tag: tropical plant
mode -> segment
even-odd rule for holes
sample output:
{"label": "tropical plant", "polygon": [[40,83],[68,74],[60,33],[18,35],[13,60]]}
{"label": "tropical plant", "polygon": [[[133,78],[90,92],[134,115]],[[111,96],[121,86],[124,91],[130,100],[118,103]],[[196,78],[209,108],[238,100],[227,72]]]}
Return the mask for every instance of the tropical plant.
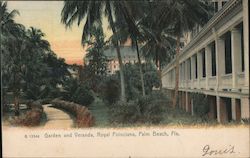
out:
{"label": "tropical plant", "polygon": [[[10,56],[9,51],[14,49],[13,46],[17,41],[16,38],[20,37],[18,36],[23,36],[24,32],[24,28],[23,25],[18,24],[14,22],[14,17],[20,13],[16,10],[13,10],[9,12],[7,9],[7,2],[4,2],[0,1],[0,36],[1,42],[0,46],[1,52],[1,70],[2,74],[1,81],[1,97],[2,103],[1,101],[2,106],[6,106],[5,103],[5,98],[8,86],[9,88],[11,83],[11,82],[13,78],[10,79],[10,77],[9,70],[13,70],[18,68],[13,65],[10,64],[16,63],[12,60],[8,61],[8,59]],[[16,112],[18,109],[18,97],[13,97],[15,98],[15,102]],[[17,96],[18,96],[18,86],[14,91],[16,95]],[[15,74],[15,80],[17,80],[17,76],[21,76],[16,73]],[[18,83],[16,82],[12,82],[14,84]],[[16,114],[18,114],[17,111]],[[4,66],[7,65],[9,66]]]}
{"label": "tropical plant", "polygon": [[68,79],[64,81],[63,86],[63,90],[62,95],[64,100],[71,101],[80,104],[84,106],[88,106],[89,105],[94,101],[94,97],[90,89],[86,83],[84,83],[84,84],[80,82],[76,79],[72,78],[68,78]]}
{"label": "tropical plant", "polygon": [[[123,1],[112,1],[106,0],[108,1],[91,0],[93,1],[64,1],[64,6],[62,10],[62,23],[66,25],[66,27],[68,27],[72,26],[73,22],[77,21],[79,25],[84,18],[86,19],[83,30],[82,41],[83,45],[86,38],[90,33],[90,28],[96,25],[100,24],[103,18],[102,15],[104,15],[108,18],[109,25],[114,35],[118,30],[118,29],[115,24],[119,22],[121,17],[124,18],[123,5]],[[113,40],[112,42],[116,49],[120,69],[121,91],[121,100],[124,101],[126,100],[125,90],[124,69],[124,68],[120,51],[120,41],[118,40]]]}
{"label": "tropical plant", "polygon": [[108,60],[106,56],[103,54],[104,50],[105,49],[108,42],[104,40],[105,37],[103,31],[101,27],[93,27],[91,30],[91,38],[87,42],[89,46],[89,47],[87,50],[86,58],[84,59],[88,59],[87,63],[86,63],[90,68],[93,74],[99,75],[103,75],[105,76],[107,72],[107,64]]}
{"label": "tropical plant", "polygon": [[119,31],[110,38],[113,39],[119,39],[119,41],[123,44],[127,42],[129,40],[131,40],[132,46],[134,48],[136,48],[137,56],[140,72],[140,77],[142,90],[142,94],[144,97],[146,93],[145,90],[145,86],[142,68],[142,64],[140,54],[139,44],[137,44],[141,41],[143,41],[141,33],[139,29],[139,25],[138,25],[141,19],[144,15],[144,10],[146,5],[148,4],[147,1],[141,0],[143,1],[122,1],[123,10],[122,10],[124,18],[118,18],[121,19],[119,23],[115,24],[119,29]]}
{"label": "tropical plant", "polygon": [[101,82],[100,83],[100,89],[101,89],[99,93],[100,93],[101,98],[108,104],[106,105],[111,105],[118,101],[120,96],[120,92],[119,77],[118,79],[117,75],[111,75],[106,78]]}
{"label": "tropical plant", "polygon": [[118,101],[118,102],[114,104],[115,105],[110,108],[110,121],[113,123],[124,124],[143,123],[156,124],[160,123],[163,119],[164,114],[166,114],[166,110],[169,105],[169,101],[164,94],[159,92],[156,92],[149,95],[144,96],[132,101],[128,101],[127,103]]}
{"label": "tropical plant", "polygon": [[39,29],[32,27],[26,30],[24,26],[15,22],[13,18],[19,13],[15,10],[8,12],[6,2],[0,2],[0,9],[1,47],[1,60],[2,80],[1,89],[3,93],[3,98],[0,98],[5,100],[5,95],[7,91],[13,93],[15,114],[18,115],[19,113],[19,107],[20,97],[24,97],[28,99],[40,99],[48,96],[52,92],[56,90],[56,85],[61,83],[67,74],[67,66],[63,60],[57,58],[55,54],[51,51],[49,42],[44,39],[45,34]]}
{"label": "tropical plant", "polygon": [[167,1],[162,1],[163,5],[162,5],[158,8],[159,12],[157,19],[156,25],[160,27],[161,28],[167,28],[172,30],[172,35],[176,36],[176,72],[175,76],[176,80],[175,87],[175,94],[173,98],[173,105],[175,108],[177,99],[178,94],[179,82],[179,65],[180,43],[180,39],[182,36],[184,32],[192,30],[195,25],[198,24],[203,24],[207,21],[210,16],[208,15],[212,12],[208,11],[208,7],[209,8],[207,3],[206,3],[202,0],[188,0],[190,1],[182,0],[169,0]]}
{"label": "tropical plant", "polygon": [[[140,66],[137,62],[137,64],[133,64],[127,63],[129,64],[125,64],[125,70],[124,72],[126,81],[127,81],[126,87],[127,91],[127,100],[134,100],[141,96],[141,88],[142,88],[140,84]],[[146,63],[141,65],[142,66],[144,79],[145,85],[145,94],[151,94],[153,87],[158,87],[160,84],[160,80],[157,74],[157,71],[155,67],[153,67],[151,63]]]}
{"label": "tropical plant", "polygon": [[9,12],[7,9],[7,2],[0,1],[0,26],[1,40],[3,40],[5,36],[11,37],[10,36],[18,37],[19,33],[20,35],[20,30],[22,33],[22,29],[24,29],[24,26],[15,22],[14,19],[20,13],[16,10],[13,10]]}
{"label": "tropical plant", "polygon": [[81,72],[81,76],[80,81],[84,83],[87,83],[92,90],[97,93],[98,93],[99,89],[98,84],[105,78],[107,74],[108,59],[107,58],[104,54],[104,50],[106,47],[107,41],[104,40],[105,37],[103,31],[101,27],[93,27],[91,30],[90,39],[86,42],[89,46],[85,59],[85,64]]}
{"label": "tropical plant", "polygon": [[2,42],[3,47],[1,47],[1,53],[2,53],[1,57],[2,73],[2,77],[3,95],[5,96],[6,92],[11,89],[11,93],[12,91],[14,96],[14,100],[15,114],[18,115],[19,113],[19,102],[20,92],[22,85],[22,73],[24,62],[24,60],[20,60],[20,59],[25,58],[25,49],[27,45],[27,43],[19,37],[25,37],[24,30],[19,30],[18,34],[19,33],[20,33],[18,38],[11,37],[11,35],[9,36],[5,36],[4,40],[0,42]]}
{"label": "tropical plant", "polygon": [[[157,15],[161,6],[163,2],[161,1],[154,1],[149,4],[151,5],[147,7],[147,9],[146,16],[144,17],[138,25],[139,25],[143,38],[143,45],[141,49],[145,58],[149,60],[153,60],[154,61],[158,71],[158,74],[161,81],[161,72],[162,68],[165,64],[169,63],[172,58],[173,60],[173,51],[175,47],[175,40],[170,34],[169,30],[164,27],[157,25],[158,20],[159,20],[156,15]],[[162,84],[160,84],[160,89],[162,89]]]}

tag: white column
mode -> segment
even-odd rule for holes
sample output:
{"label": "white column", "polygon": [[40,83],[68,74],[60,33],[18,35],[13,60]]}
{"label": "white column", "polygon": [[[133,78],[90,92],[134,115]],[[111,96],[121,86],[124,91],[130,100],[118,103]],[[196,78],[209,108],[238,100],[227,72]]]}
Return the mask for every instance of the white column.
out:
{"label": "white column", "polygon": [[250,109],[249,105],[250,107],[249,102],[249,97],[245,96],[247,97],[242,97],[241,100],[241,118],[244,119],[249,119],[250,117],[250,113],[249,115],[250,111],[249,107]]}
{"label": "white column", "polygon": [[231,105],[232,109],[232,119],[235,120],[236,120],[236,99],[234,98],[231,99],[232,107]]}
{"label": "white column", "polygon": [[197,78],[198,82],[198,86],[200,90],[201,85],[199,84],[201,84],[200,80],[202,79],[202,56],[201,52],[198,52],[197,55],[197,62],[198,76]]}
{"label": "white column", "polygon": [[174,68],[173,71],[173,82],[172,86],[174,89],[175,85],[176,75],[175,76],[176,72],[176,68]]}
{"label": "white column", "polygon": [[189,67],[188,63],[189,65],[188,60],[189,62],[188,58],[185,62],[185,86],[186,90],[188,87],[189,76],[187,75],[189,74],[188,71],[189,73],[188,69]]}
{"label": "white column", "polygon": [[180,89],[182,86],[181,82],[182,84],[182,75],[181,71],[182,67],[181,69],[181,63],[179,66],[179,85]]}
{"label": "white column", "polygon": [[184,81],[184,75],[185,77],[184,70],[184,62],[182,62],[181,67],[181,83],[183,89],[184,87],[184,83],[183,85]]}
{"label": "white column", "polygon": [[220,116],[221,118],[220,113],[220,99],[222,99],[218,96],[216,96],[216,101],[217,115],[217,120],[220,124],[221,120],[221,119]]}
{"label": "white column", "polygon": [[208,86],[209,81],[209,77],[211,77],[212,71],[212,66],[211,61],[212,63],[211,52],[211,48],[210,46],[206,46],[205,51],[205,58],[206,62],[205,60],[206,64],[206,87],[207,91],[209,88],[209,84]]}
{"label": "white column", "polygon": [[219,38],[215,40],[216,44],[216,72],[217,72],[216,76],[217,80],[217,85],[216,83],[217,90],[219,89],[221,84],[222,84],[221,79],[222,81],[221,76],[225,74],[225,40],[221,38]]}
{"label": "white column", "polygon": [[233,91],[236,91],[238,87],[237,88],[237,84],[238,72],[240,72],[241,60],[240,62],[241,50],[241,33],[239,29],[235,28],[231,31],[231,41],[232,57],[232,83]]}
{"label": "white column", "polygon": [[193,84],[195,77],[195,60],[193,55],[191,58],[191,87],[193,90]]}
{"label": "white column", "polygon": [[188,92],[186,90],[185,95],[185,111],[188,112]]}
{"label": "white column", "polygon": [[192,117],[194,114],[193,101],[193,99],[191,99],[191,113]]}
{"label": "white column", "polygon": [[182,65],[180,63],[179,68],[179,86],[181,89],[182,85],[182,72],[181,74],[182,70]]}
{"label": "white column", "polygon": [[171,83],[170,81],[170,87],[172,87],[173,81],[173,68],[170,72],[170,79]]}
{"label": "white column", "polygon": [[245,84],[242,90],[243,93],[248,93],[249,95],[249,10],[248,12],[249,8],[248,6],[249,1],[247,0],[243,0],[243,27],[244,43],[244,66],[245,72],[244,70],[245,78]]}

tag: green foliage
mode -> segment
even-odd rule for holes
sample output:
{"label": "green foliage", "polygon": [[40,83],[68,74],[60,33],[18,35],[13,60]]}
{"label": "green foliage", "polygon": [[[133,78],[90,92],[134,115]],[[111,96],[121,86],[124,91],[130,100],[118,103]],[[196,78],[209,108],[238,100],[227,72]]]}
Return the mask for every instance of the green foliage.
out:
{"label": "green foliage", "polygon": [[111,118],[111,122],[116,123],[126,124],[137,123],[145,123],[156,124],[160,123],[163,119],[163,115],[166,114],[166,109],[168,105],[169,107],[169,101],[167,97],[163,94],[159,92],[155,92],[150,95],[144,96],[146,97],[141,97],[136,100],[127,102],[118,102],[114,104],[110,110]]}
{"label": "green foliage", "polygon": [[[125,67],[124,72],[126,83],[127,95],[127,99],[129,100],[133,100],[139,97],[141,94],[142,89],[140,81],[139,65],[137,64],[126,64]],[[159,87],[160,83],[159,76],[157,75],[157,71],[150,62],[142,65],[143,67],[143,71],[145,88],[146,94],[150,94],[152,92],[152,88],[155,87]]]}
{"label": "green foliage", "polygon": [[44,39],[45,35],[41,30],[33,27],[26,29],[23,25],[16,23],[13,19],[18,12],[15,10],[8,12],[6,2],[0,2],[1,17],[0,15],[1,23],[0,25],[1,29],[1,43],[3,43],[3,48],[1,44],[2,70],[2,77],[3,95],[6,95],[7,92],[13,92],[14,98],[16,98],[16,105],[18,106],[19,102],[19,98],[23,91],[25,99],[34,99],[32,100],[42,99],[51,95],[51,94],[58,91],[57,85],[61,83],[65,78],[68,74],[67,65],[63,59],[58,59],[56,55],[51,51],[49,42]]}
{"label": "green foliage", "polygon": [[84,86],[81,86],[77,88],[72,97],[72,101],[79,104],[86,106],[90,105],[94,100],[94,98],[91,92]]}
{"label": "green foliage", "polygon": [[94,97],[92,93],[89,88],[85,85],[84,85],[77,80],[77,79],[70,78],[64,83],[64,87],[63,98],[64,100],[71,101],[80,104],[84,106],[88,106],[89,105],[94,101]]}
{"label": "green foliage", "polygon": [[110,105],[114,103],[119,100],[120,94],[120,86],[119,81],[117,77],[113,75],[114,76],[110,76],[106,78],[105,79],[104,81],[100,83],[100,90],[99,92],[104,101],[105,101]]}
{"label": "green foliage", "polygon": [[81,70],[80,80],[86,84],[97,94],[99,90],[100,91],[99,83],[106,77],[107,73],[107,65],[108,61],[107,57],[103,54],[107,41],[106,43],[104,39],[105,37],[102,28],[98,27],[93,27],[90,31],[90,39],[85,43],[87,43],[89,48],[88,48],[84,63],[86,64]]}
{"label": "green foliage", "polygon": [[207,96],[203,94],[198,93],[194,93],[192,96],[193,100],[193,109],[195,114],[199,116],[203,119],[206,119],[207,117],[207,115],[209,111],[209,105]]}
{"label": "green foliage", "polygon": [[85,42],[87,43],[89,47],[87,51],[88,51],[85,58],[85,63],[87,63],[88,68],[91,74],[94,75],[106,75],[107,71],[107,64],[108,60],[106,56],[103,54],[105,47],[107,43],[104,39],[105,37],[103,31],[101,27],[92,27],[94,28],[90,29],[90,39],[87,41]]}
{"label": "green foliage", "polygon": [[[127,100],[134,100],[141,96],[141,89],[142,89],[140,81],[139,66],[138,64],[126,64],[124,68],[124,72],[126,83],[126,92]],[[99,87],[99,91],[97,91],[108,104],[112,104],[119,100],[120,94],[120,85],[119,74],[117,73],[111,76],[108,76],[104,78],[96,85]],[[143,65],[145,85],[146,94],[150,94],[152,92],[152,88],[155,87],[159,87],[160,82],[159,77],[155,68],[151,63],[143,64]]]}

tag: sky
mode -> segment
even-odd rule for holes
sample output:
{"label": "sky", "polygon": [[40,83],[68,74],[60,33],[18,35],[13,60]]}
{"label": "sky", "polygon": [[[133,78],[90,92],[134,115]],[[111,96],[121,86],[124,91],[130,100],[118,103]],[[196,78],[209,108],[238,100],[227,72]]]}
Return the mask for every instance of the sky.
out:
{"label": "sky", "polygon": [[81,43],[81,38],[82,34],[83,22],[79,27],[76,23],[70,28],[66,29],[64,25],[61,22],[61,11],[63,7],[63,1],[22,1],[8,1],[8,7],[9,11],[15,9],[19,11],[20,15],[15,17],[15,22],[23,24],[27,28],[31,26],[42,30],[46,34],[45,39],[49,41],[51,45],[52,50],[60,57],[65,58],[66,62],[70,64],[76,63],[78,64],[82,64],[84,55],[87,52],[82,48]]}

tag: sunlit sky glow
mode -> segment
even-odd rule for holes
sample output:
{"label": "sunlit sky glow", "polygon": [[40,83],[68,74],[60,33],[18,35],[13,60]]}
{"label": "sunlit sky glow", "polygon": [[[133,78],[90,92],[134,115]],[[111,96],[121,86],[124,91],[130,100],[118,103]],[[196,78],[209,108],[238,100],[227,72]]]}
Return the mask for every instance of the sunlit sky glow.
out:
{"label": "sunlit sky glow", "polygon": [[27,28],[31,26],[42,30],[46,34],[45,39],[49,41],[51,45],[52,50],[60,57],[65,58],[66,62],[71,64],[73,63],[82,64],[83,58],[85,51],[81,45],[81,37],[82,33],[83,23],[78,27],[76,23],[70,29],[66,29],[64,25],[61,22],[61,11],[63,7],[63,1],[23,1],[8,1],[8,7],[9,11],[14,9],[19,10],[20,16],[15,17],[16,22],[23,24]]}

